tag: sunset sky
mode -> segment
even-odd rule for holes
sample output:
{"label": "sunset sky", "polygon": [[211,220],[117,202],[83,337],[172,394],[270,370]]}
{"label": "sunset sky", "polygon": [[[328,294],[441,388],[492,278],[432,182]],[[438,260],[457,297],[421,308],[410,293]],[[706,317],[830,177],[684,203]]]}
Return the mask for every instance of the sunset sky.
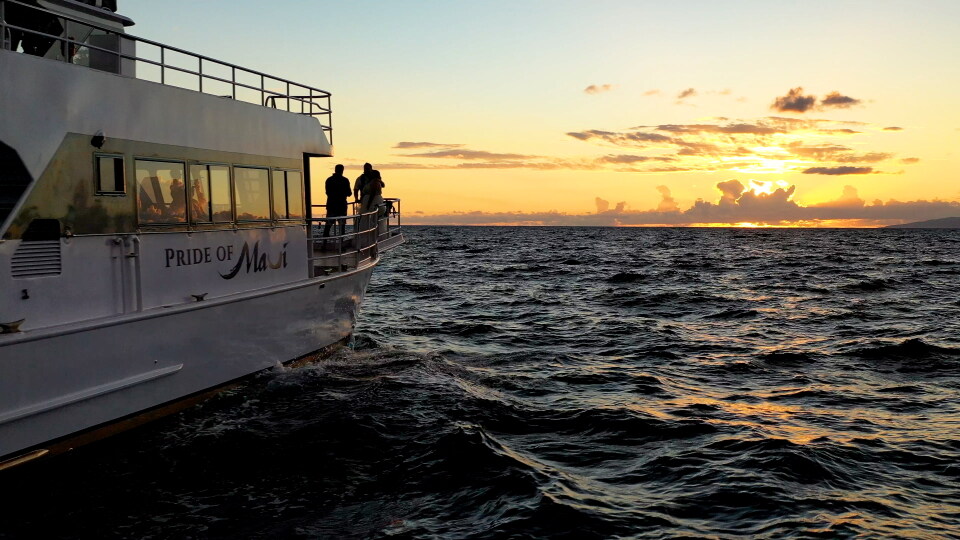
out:
{"label": "sunset sky", "polygon": [[120,11],[138,22],[129,32],[333,92],[335,156],[324,164],[343,163],[352,179],[366,160],[382,171],[388,196],[401,197],[407,223],[628,225],[649,224],[781,224],[868,226],[960,215],[960,1],[719,1],[657,2],[614,0],[332,2],[313,0],[166,0],[120,0]]}

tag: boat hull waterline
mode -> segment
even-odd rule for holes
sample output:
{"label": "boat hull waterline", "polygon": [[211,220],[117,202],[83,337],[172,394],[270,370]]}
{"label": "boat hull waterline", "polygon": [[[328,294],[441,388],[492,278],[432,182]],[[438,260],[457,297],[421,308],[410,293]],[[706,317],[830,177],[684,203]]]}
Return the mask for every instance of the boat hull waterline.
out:
{"label": "boat hull waterline", "polygon": [[[183,308],[145,312],[117,322],[93,328],[81,328],[33,340],[25,333],[20,341],[3,345],[0,367],[0,457],[205,390],[302,356],[347,338],[352,332],[359,307],[374,266],[353,272],[262,291],[241,297],[202,302]],[[22,394],[22,388],[44,388],[44,396]]]}
{"label": "boat hull waterline", "polygon": [[[350,338],[371,275],[382,253],[403,242],[398,199],[389,199],[365,213],[332,217],[320,201],[329,167],[317,160],[333,155],[330,92],[126,34],[133,21],[115,13],[116,4],[77,11],[73,3],[0,1],[0,136],[0,470],[69,448],[71,444],[160,415],[260,371],[312,355]],[[196,73],[165,58],[196,59]]]}

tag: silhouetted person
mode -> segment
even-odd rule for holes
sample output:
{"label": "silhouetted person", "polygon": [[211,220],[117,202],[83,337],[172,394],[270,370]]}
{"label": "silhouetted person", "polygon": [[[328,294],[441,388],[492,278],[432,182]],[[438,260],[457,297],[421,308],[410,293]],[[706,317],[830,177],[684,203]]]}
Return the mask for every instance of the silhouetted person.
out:
{"label": "silhouetted person", "polygon": [[[325,185],[327,218],[335,217],[346,216],[347,212],[347,200],[351,192],[349,180],[343,175],[344,165],[338,164],[335,168],[335,173],[326,180]],[[329,232],[332,224],[336,223],[337,227],[335,233],[339,230],[339,234],[343,234],[345,229],[345,219],[338,220],[328,220],[325,226],[323,236],[329,236]]]}
{"label": "silhouetted person", "polygon": [[363,172],[356,180],[353,187],[354,197],[356,202],[360,203],[362,190],[364,186],[371,177],[371,173],[373,169],[371,163],[365,163],[363,167]]}
{"label": "silhouetted person", "polygon": [[381,178],[380,172],[376,170],[371,170],[368,181],[364,184],[361,190],[361,213],[365,213],[373,211],[383,204],[382,194],[382,190],[385,184]]}
{"label": "silhouetted person", "polygon": [[[29,30],[57,36],[63,32],[63,27],[57,17],[49,13],[30,7],[17,4],[7,3],[5,7],[5,16],[6,22]],[[21,44],[25,53],[37,56],[44,56],[56,40],[45,36],[41,36],[25,31],[10,29],[11,45],[9,50],[16,51]],[[26,4],[39,7],[35,0],[26,0]]]}

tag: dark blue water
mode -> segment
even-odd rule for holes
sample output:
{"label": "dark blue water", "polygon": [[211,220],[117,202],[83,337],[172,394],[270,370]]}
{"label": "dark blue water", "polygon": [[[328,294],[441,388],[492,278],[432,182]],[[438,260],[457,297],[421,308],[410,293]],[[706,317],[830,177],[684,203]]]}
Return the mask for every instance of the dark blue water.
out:
{"label": "dark blue water", "polygon": [[353,347],[311,366],[273,371],[193,409],[3,478],[0,537],[169,538],[359,538],[874,537],[960,538],[960,231],[503,228],[411,228],[408,244],[388,254],[366,298]]}

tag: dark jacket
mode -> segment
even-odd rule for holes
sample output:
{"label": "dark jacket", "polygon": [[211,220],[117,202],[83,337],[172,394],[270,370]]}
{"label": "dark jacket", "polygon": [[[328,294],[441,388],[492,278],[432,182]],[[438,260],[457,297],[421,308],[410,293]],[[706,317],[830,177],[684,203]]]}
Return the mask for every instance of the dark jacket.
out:
{"label": "dark jacket", "polygon": [[[345,176],[333,174],[325,182],[325,190],[327,197],[327,207],[328,215],[345,215],[347,204],[347,199],[351,194],[350,182]],[[339,212],[332,212],[335,210],[339,210]]]}

